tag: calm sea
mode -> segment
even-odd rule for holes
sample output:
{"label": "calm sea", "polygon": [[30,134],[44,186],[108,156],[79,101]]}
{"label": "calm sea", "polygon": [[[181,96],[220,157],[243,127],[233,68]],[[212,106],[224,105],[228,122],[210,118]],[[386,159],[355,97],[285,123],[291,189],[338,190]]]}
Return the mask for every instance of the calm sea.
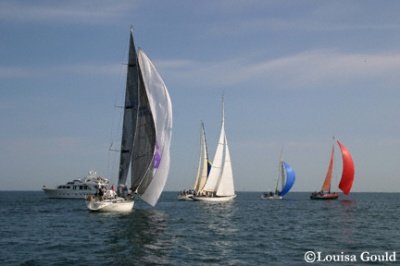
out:
{"label": "calm sea", "polygon": [[[309,250],[320,256],[320,263],[326,264],[337,259],[342,260],[338,264],[345,265],[352,264],[343,260],[357,259],[353,264],[366,265],[360,258],[362,253],[365,259],[374,259],[388,251],[388,256],[394,252],[400,253],[400,194],[382,193],[353,193],[349,199],[333,201],[309,201],[309,193],[290,193],[285,200],[277,201],[260,200],[260,193],[252,192],[243,192],[231,203],[211,203],[176,201],[176,192],[164,192],[156,208],[147,207],[145,203],[137,201],[133,212],[129,214],[112,214],[92,213],[87,210],[83,200],[48,200],[42,192],[0,192],[0,265],[305,265],[304,255]],[[381,265],[396,264],[396,262],[382,262]],[[398,253],[396,259],[400,263],[400,257]]]}

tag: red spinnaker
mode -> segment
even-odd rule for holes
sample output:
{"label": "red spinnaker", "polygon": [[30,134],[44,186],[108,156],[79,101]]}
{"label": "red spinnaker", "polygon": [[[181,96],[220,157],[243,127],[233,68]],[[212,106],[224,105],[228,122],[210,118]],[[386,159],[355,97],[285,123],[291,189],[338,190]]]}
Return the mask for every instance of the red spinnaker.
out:
{"label": "red spinnaker", "polygon": [[339,186],[339,187],[343,192],[346,196],[347,195],[349,194],[354,180],[355,170],[354,163],[350,153],[346,147],[341,143],[338,140],[337,142],[341,150],[343,162],[343,170],[341,180]]}

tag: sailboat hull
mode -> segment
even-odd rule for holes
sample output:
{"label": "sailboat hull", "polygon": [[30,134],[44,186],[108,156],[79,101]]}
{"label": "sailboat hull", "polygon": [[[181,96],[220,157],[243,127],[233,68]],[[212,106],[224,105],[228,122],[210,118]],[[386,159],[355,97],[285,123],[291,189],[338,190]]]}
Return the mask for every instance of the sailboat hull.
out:
{"label": "sailboat hull", "polygon": [[92,198],[90,198],[86,200],[86,203],[87,207],[90,211],[97,212],[130,212],[133,208],[134,204],[134,200],[128,200],[121,198],[111,199],[99,200]]}
{"label": "sailboat hull", "polygon": [[310,197],[311,199],[316,200],[333,200],[338,199],[339,194],[336,192],[332,193],[312,193]]}
{"label": "sailboat hull", "polygon": [[278,195],[279,194],[275,194],[271,195],[268,193],[263,193],[261,196],[262,199],[273,200],[279,200],[283,199],[283,197]]}
{"label": "sailboat hull", "polygon": [[196,201],[213,202],[224,202],[233,200],[236,196],[237,195],[234,195],[230,196],[217,196],[213,197],[201,196],[193,196],[192,199]]}
{"label": "sailboat hull", "polygon": [[184,194],[179,194],[177,198],[179,199],[177,200],[182,200],[191,201],[193,200],[192,196],[193,198],[193,194],[188,194],[182,195]]}

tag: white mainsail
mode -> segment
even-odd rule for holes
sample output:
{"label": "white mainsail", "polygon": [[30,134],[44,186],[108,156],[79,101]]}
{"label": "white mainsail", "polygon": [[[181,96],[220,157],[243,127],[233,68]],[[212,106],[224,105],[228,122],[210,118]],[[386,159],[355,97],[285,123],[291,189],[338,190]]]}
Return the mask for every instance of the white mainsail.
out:
{"label": "white mainsail", "polygon": [[224,106],[222,103],[222,117],[221,130],[219,139],[211,170],[210,171],[208,178],[203,190],[205,192],[215,192],[217,196],[231,196],[235,195],[234,188],[233,174],[230,155],[229,149],[225,132],[224,121]]}
{"label": "white mainsail", "polygon": [[225,135],[225,157],[221,175],[219,183],[217,188],[216,195],[219,196],[231,196],[235,194],[234,189],[234,184],[232,167],[231,160],[228,143]]}
{"label": "white mainsail", "polygon": [[205,133],[204,124],[202,121],[201,125],[200,142],[200,157],[199,162],[198,169],[193,189],[196,191],[201,191],[204,186],[207,180],[208,174],[208,155],[206,138]]}

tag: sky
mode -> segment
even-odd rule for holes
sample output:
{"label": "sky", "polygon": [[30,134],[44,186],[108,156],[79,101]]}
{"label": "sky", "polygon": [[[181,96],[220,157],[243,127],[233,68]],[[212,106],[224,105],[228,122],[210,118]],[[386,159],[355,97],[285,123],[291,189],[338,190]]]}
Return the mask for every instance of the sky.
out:
{"label": "sky", "polygon": [[[280,155],[295,169],[297,178],[293,191],[318,191],[326,175],[333,135],[348,147],[355,162],[356,173],[353,192],[400,192],[400,179],[396,169],[400,155],[400,16],[400,1],[305,1],[223,0],[217,1],[157,0],[109,0],[33,1],[2,0],[0,6],[0,190],[40,190],[42,185],[55,186],[86,174],[92,169],[116,183],[118,154],[108,148],[119,149],[122,114],[119,107],[123,102],[130,25],[132,25],[137,46],[142,48],[156,65],[168,88],[173,102],[174,121],[170,171],[165,190],[174,191],[193,187],[199,156],[200,120],[205,123],[210,159],[214,156],[221,124],[221,95],[225,96],[225,127],[231,153],[236,191],[267,191],[275,186]],[[335,191],[341,175],[341,157],[337,154],[333,186]]]}

